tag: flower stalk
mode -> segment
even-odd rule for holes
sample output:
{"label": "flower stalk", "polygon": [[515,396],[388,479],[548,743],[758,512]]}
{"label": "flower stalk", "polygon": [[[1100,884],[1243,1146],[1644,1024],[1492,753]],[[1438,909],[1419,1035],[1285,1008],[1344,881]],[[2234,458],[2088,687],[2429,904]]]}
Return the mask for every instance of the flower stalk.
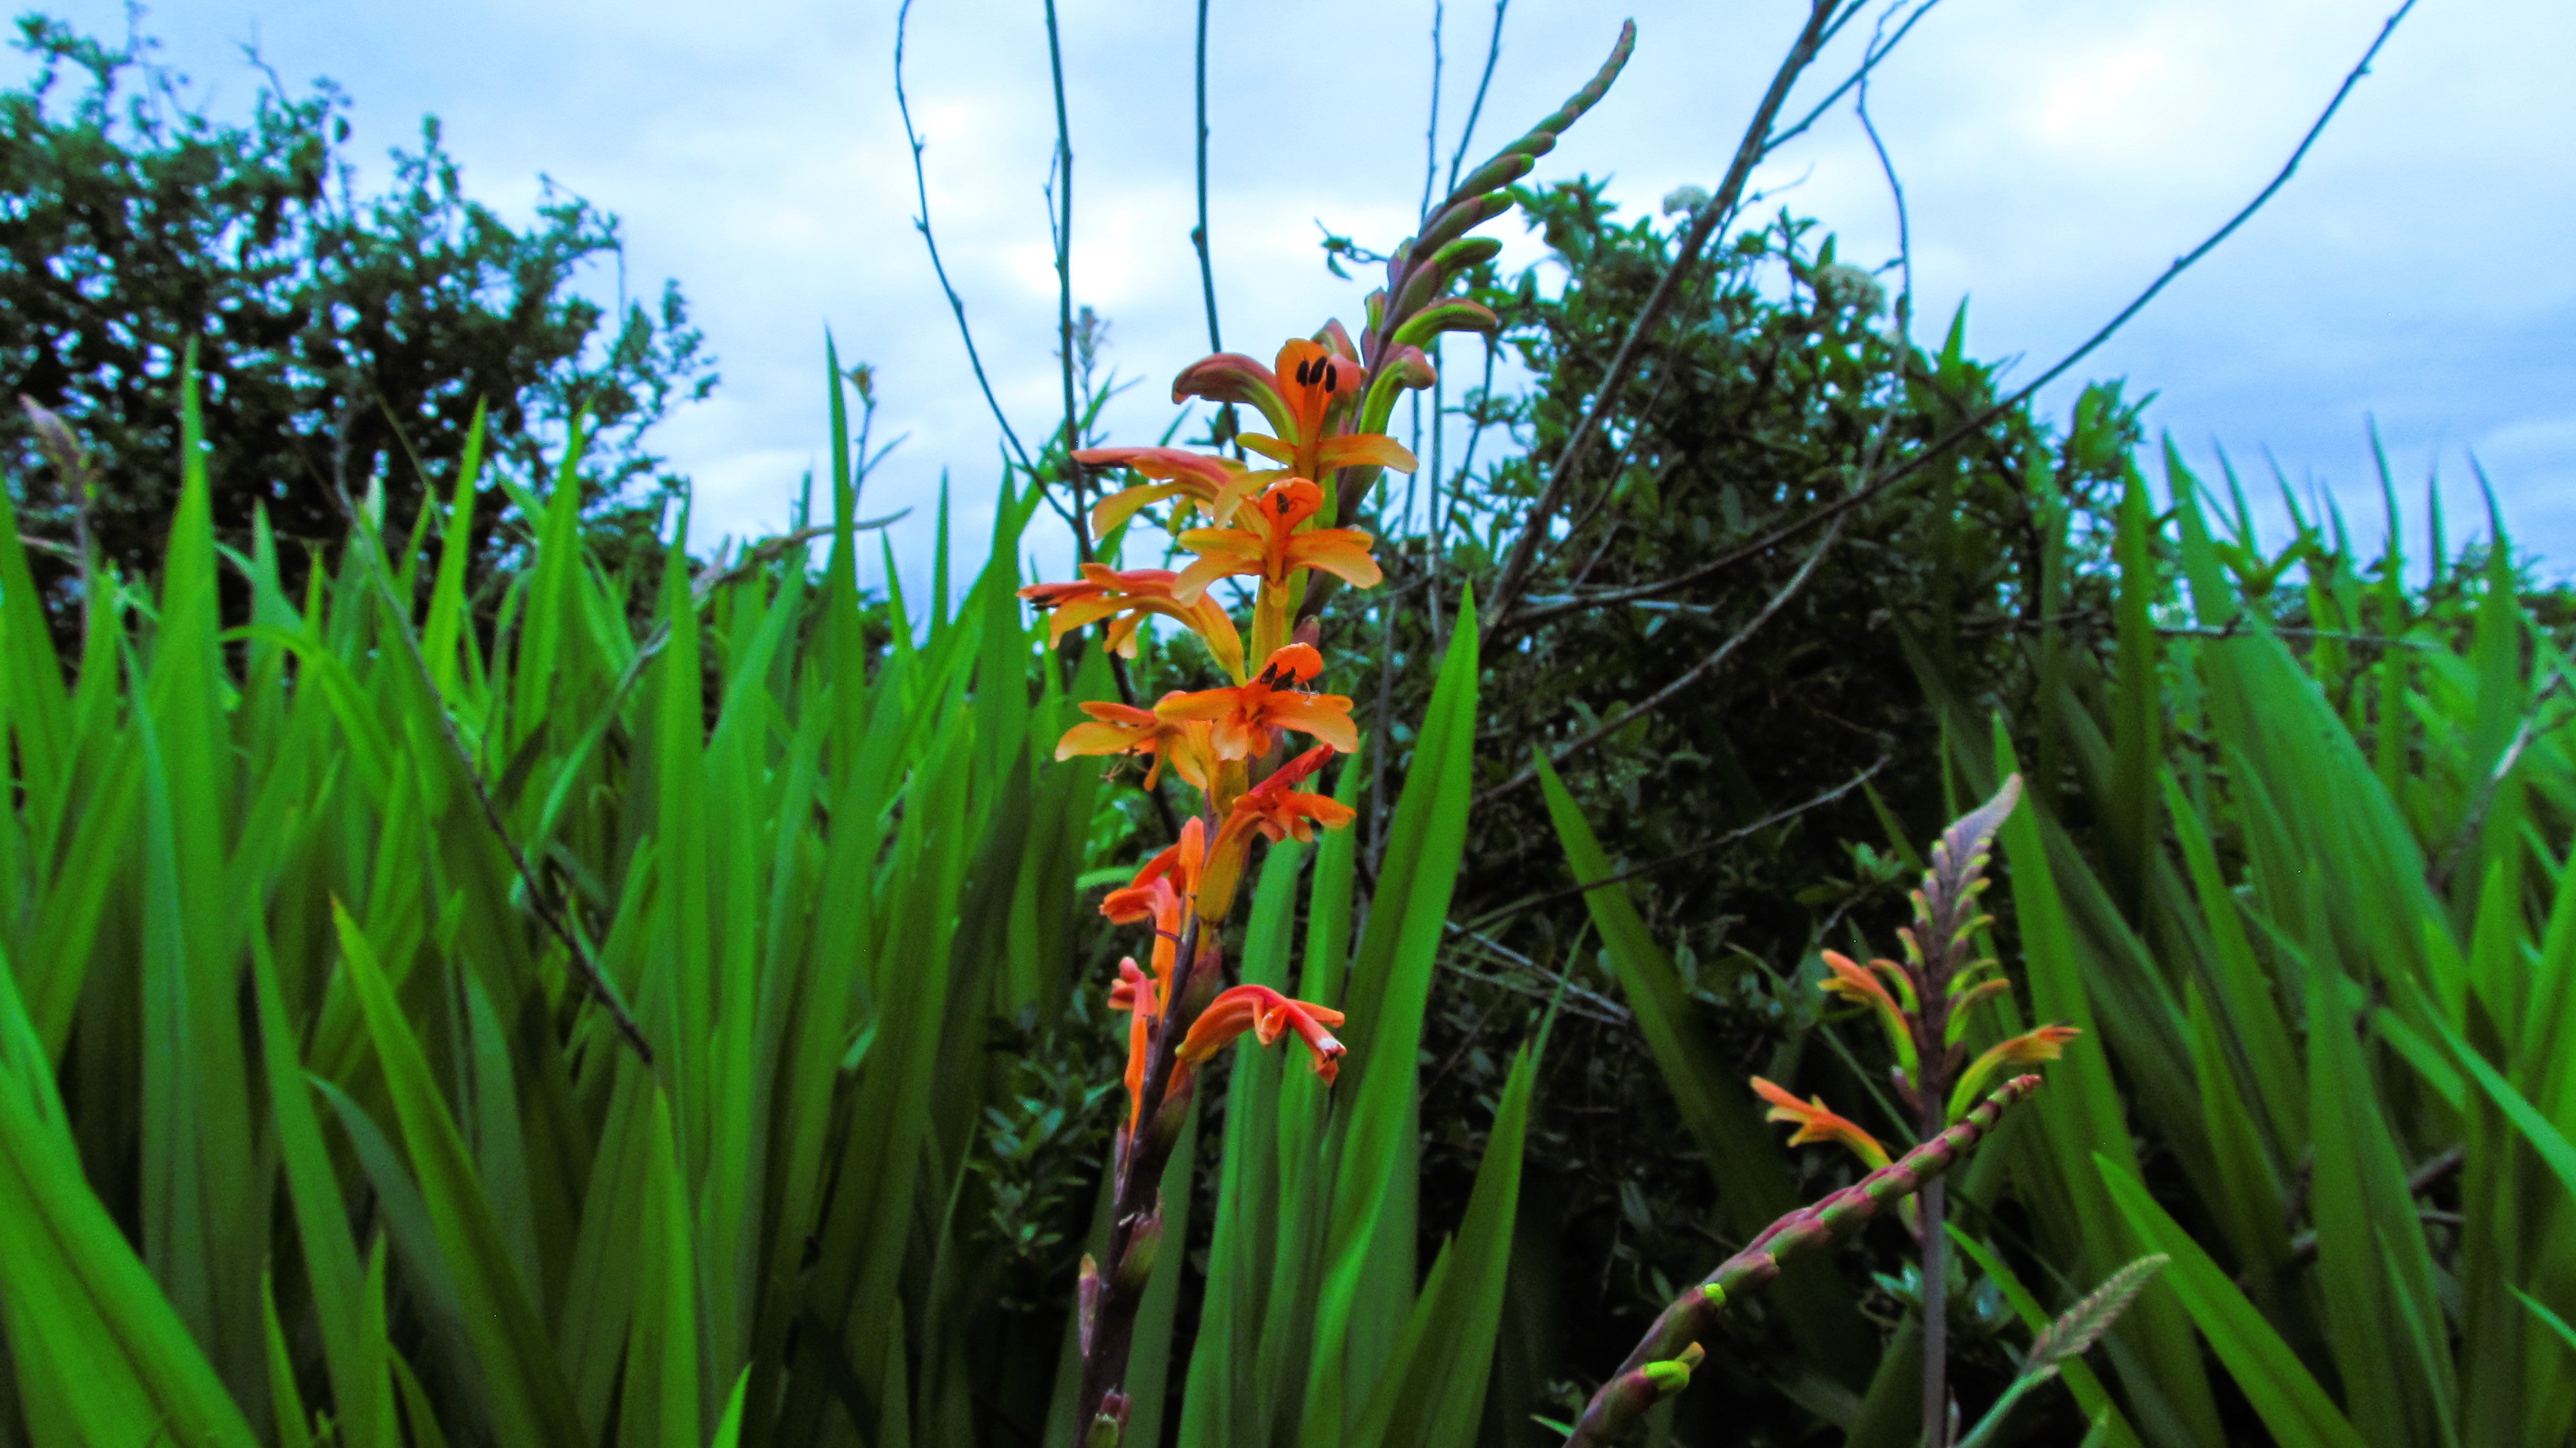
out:
{"label": "flower stalk", "polygon": [[[1165,448],[1100,448],[1077,455],[1086,466],[1126,468],[1140,480],[1102,500],[1088,520],[1100,537],[1156,505],[1169,507],[1164,526],[1196,560],[1180,572],[1084,564],[1081,582],[1031,585],[1021,597],[1053,614],[1052,640],[1098,622],[1112,651],[1132,655],[1149,616],[1195,632],[1229,678],[1221,688],[1170,692],[1150,706],[1095,702],[1057,744],[1057,756],[1143,757],[1149,789],[1168,771],[1200,796],[1176,840],[1100,904],[1111,922],[1151,928],[1150,966],[1126,958],[1108,992],[1111,1008],[1129,1012],[1126,1120],[1114,1139],[1110,1233],[1100,1260],[1086,1258],[1075,1310],[1083,1365],[1077,1409],[1087,1445],[1116,1448],[1127,1428],[1126,1373],[1137,1313],[1163,1243],[1160,1183],[1189,1111],[1201,1066],[1248,1032],[1263,1046],[1293,1034],[1329,1087],[1345,1049],[1331,1033],[1342,1013],[1258,986],[1227,987],[1224,931],[1256,840],[1311,840],[1316,830],[1347,827],[1354,812],[1306,785],[1334,755],[1357,749],[1349,699],[1312,689],[1326,668],[1318,626],[1291,622],[1312,572],[1365,588],[1382,579],[1367,532],[1331,525],[1316,477],[1351,464],[1412,468],[1412,456],[1387,436],[1354,428],[1362,371],[1338,328],[1288,342],[1274,370],[1225,354],[1187,368],[1175,393],[1230,391],[1257,406],[1279,435],[1246,438],[1252,449],[1284,465],[1255,472],[1232,460]],[[1254,582],[1250,645],[1208,587],[1230,576]],[[1287,753],[1290,734],[1314,741],[1303,753]]]}
{"label": "flower stalk", "polygon": [[1656,1402],[1688,1381],[1686,1370],[1676,1383],[1672,1374],[1651,1371],[1682,1360],[1715,1331],[1726,1305],[1774,1279],[1787,1259],[1832,1245],[1887,1208],[1935,1183],[1990,1132],[2001,1115],[2040,1088],[2040,1077],[2022,1074],[2006,1082],[1957,1122],[1865,1179],[1777,1220],[1664,1309],[1615,1375],[1593,1395],[1568,1442],[1568,1448],[1602,1448],[1635,1426]]}
{"label": "flower stalk", "polygon": [[[1458,278],[1500,248],[1466,233],[1510,208],[1503,190],[1604,94],[1633,49],[1634,25],[1625,25],[1608,61],[1566,104],[1453,189],[1390,258],[1387,285],[1370,296],[1359,342],[1337,321],[1281,346],[1272,365],[1222,350],[1182,370],[1172,386],[1175,404],[1193,396],[1223,408],[1211,439],[1235,441],[1235,459],[1165,446],[1084,448],[1070,453],[1078,469],[1125,471],[1134,480],[1088,509],[1079,581],[1031,585],[1020,597],[1052,615],[1050,645],[1096,622],[1114,663],[1136,654],[1149,618],[1193,631],[1228,677],[1225,687],[1082,705],[1089,718],[1063,735],[1055,756],[1144,756],[1149,790],[1169,772],[1200,796],[1174,842],[1101,903],[1113,923],[1151,926],[1150,969],[1124,959],[1108,1004],[1130,1013],[1125,1083],[1131,1110],[1113,1145],[1110,1236],[1101,1261],[1085,1258],[1075,1311],[1083,1364],[1076,1412],[1086,1448],[1119,1448],[1131,1406],[1125,1378],[1136,1315],[1161,1241],[1160,1180],[1186,1119],[1200,1067],[1248,1032],[1263,1046],[1293,1034],[1329,1088],[1342,1056],[1340,1011],[1253,985],[1228,988],[1224,932],[1255,841],[1301,840],[1351,824],[1354,810],[1304,785],[1335,755],[1358,747],[1350,699],[1311,688],[1326,668],[1317,611],[1330,586],[1373,587],[1383,580],[1370,534],[1351,526],[1369,484],[1388,468],[1411,473],[1417,461],[1386,432],[1399,393],[1437,382],[1425,345],[1448,331],[1497,329],[1491,310],[1448,294]],[[1181,570],[1124,569],[1091,558],[1088,544],[1145,516],[1195,559]],[[1247,580],[1254,594],[1245,630],[1209,592],[1224,579]],[[1655,1391],[1675,1391],[1697,1356],[1663,1363],[1640,1381]],[[1248,408],[1269,431],[1237,430],[1235,408]],[[1313,742],[1290,756],[1289,733]]]}
{"label": "flower stalk", "polygon": [[[2014,775],[1988,801],[1950,826],[1935,845],[1921,885],[1912,895],[1913,921],[1900,930],[1904,960],[1875,959],[1865,966],[1835,951],[1821,952],[1829,975],[1821,988],[1864,1007],[1884,1033],[1892,1058],[1891,1078],[1920,1141],[1931,1142],[1968,1117],[1979,1092],[2003,1069],[2057,1059],[2078,1030],[2051,1024],[2007,1039],[1969,1060],[1966,1036],[1976,1006],[2010,993],[1998,961],[1977,955],[1977,940],[1991,920],[1980,905],[1993,838],[2019,802],[2021,781]],[[1946,1201],[1943,1183],[1932,1178],[1904,1209],[1919,1244],[1922,1323],[1922,1407],[1926,1448],[1947,1448],[1952,1425],[1946,1375],[1947,1278]],[[1771,1106],[1770,1119],[1799,1125],[1790,1143],[1837,1142],[1874,1169],[1886,1167],[1889,1154],[1866,1130],[1836,1114],[1819,1097],[1803,1102],[1778,1085],[1757,1077],[1751,1085]]]}

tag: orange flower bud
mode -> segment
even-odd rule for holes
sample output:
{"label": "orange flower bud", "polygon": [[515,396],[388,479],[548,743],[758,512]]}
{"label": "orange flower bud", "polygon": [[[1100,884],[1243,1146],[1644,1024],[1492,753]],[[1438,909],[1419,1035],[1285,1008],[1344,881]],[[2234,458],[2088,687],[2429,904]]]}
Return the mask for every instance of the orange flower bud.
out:
{"label": "orange flower bud", "polygon": [[1861,1158],[1872,1170],[1887,1166],[1891,1159],[1887,1151],[1870,1133],[1826,1107],[1819,1096],[1803,1103],[1785,1089],[1762,1077],[1753,1077],[1751,1083],[1757,1095],[1772,1105],[1767,1120],[1796,1123],[1800,1129],[1788,1139],[1791,1146],[1822,1142],[1837,1142]]}
{"label": "orange flower bud", "polygon": [[1980,1055],[1960,1077],[1947,1104],[1947,1120],[1955,1122],[1974,1107],[1987,1082],[2003,1068],[2059,1059],[2066,1044],[2083,1034],[2079,1029],[2063,1025],[2048,1025],[2005,1040]]}

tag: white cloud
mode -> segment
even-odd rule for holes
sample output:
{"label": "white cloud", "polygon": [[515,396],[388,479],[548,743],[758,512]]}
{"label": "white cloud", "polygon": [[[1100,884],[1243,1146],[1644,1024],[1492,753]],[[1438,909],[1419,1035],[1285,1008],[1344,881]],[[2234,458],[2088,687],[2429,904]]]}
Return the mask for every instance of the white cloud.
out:
{"label": "white cloud", "polygon": [[[881,369],[880,436],[911,433],[874,485],[875,504],[919,506],[895,537],[904,557],[922,559],[940,476],[954,476],[961,541],[988,525],[996,434],[911,221],[913,180],[890,87],[894,5],[811,0],[705,5],[669,0],[461,0],[442,8],[324,0],[194,0],[150,17],[182,65],[238,99],[250,89],[230,48],[255,34],[286,75],[332,74],[354,93],[365,154],[410,140],[419,113],[437,111],[478,195],[528,205],[541,171],[624,217],[635,293],[679,276],[725,368],[720,399],[673,422],[661,442],[700,482],[699,537],[777,526],[809,459],[824,455],[821,332]],[[2553,184],[2576,137],[2576,91],[2562,80],[2576,13],[2552,0],[2463,0],[2419,10],[2275,205],[2081,370],[2161,393],[2150,417],[2207,462],[2212,438],[2251,458],[2268,442],[2293,478],[2314,472],[2375,513],[2364,415],[2374,411],[2409,476],[2442,450],[2445,478],[2468,481],[2462,449],[2477,448],[2530,543],[2576,556],[2576,457],[2571,457],[2576,196]],[[1958,0],[1931,15],[1873,86],[1873,107],[1907,183],[1927,326],[1972,296],[1972,346],[2040,363],[2076,341],[2266,181],[2379,25],[2382,0],[2143,0],[2123,8],[2032,0]],[[1324,273],[1315,222],[1383,247],[1404,232],[1421,196],[1430,6],[1309,2],[1214,9],[1211,227],[1227,342],[1258,354],[1334,313],[1355,321],[1364,287]],[[1158,434],[1171,413],[1162,383],[1206,343],[1191,226],[1191,6],[1061,0],[1075,160],[1075,298],[1108,314],[1120,374],[1145,379],[1109,412],[1123,436]],[[938,235],[1004,406],[1025,438],[1057,416],[1054,279],[1042,197],[1055,135],[1046,45],[1036,5],[920,0],[907,65]],[[1798,11],[1663,2],[1641,6],[1639,55],[1609,100],[1541,164],[1540,176],[1615,175],[1614,196],[1646,209],[1675,184],[1713,184]],[[1515,3],[1471,165],[1585,79],[1612,35],[1607,11],[1571,0]],[[1820,216],[1861,259],[1892,253],[1896,228],[1876,163],[1845,111],[1763,170],[1784,204]],[[1450,4],[1444,117],[1453,130],[1473,87],[1491,9]],[[82,0],[61,10],[104,31],[122,27],[117,0]],[[1539,254],[1517,222],[1494,227],[1520,263]]]}

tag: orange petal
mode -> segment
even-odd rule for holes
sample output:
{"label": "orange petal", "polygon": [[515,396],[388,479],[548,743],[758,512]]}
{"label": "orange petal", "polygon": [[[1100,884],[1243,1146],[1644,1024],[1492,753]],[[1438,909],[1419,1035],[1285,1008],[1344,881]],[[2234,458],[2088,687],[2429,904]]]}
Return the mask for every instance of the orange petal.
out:
{"label": "orange petal", "polygon": [[1193,395],[1217,402],[1230,402],[1256,406],[1277,430],[1292,430],[1292,416],[1280,391],[1280,377],[1251,358],[1237,353],[1219,353],[1200,360],[1182,371],[1173,382],[1172,399],[1175,403]]}
{"label": "orange petal", "polygon": [[1289,568],[1306,567],[1334,574],[1356,587],[1372,587],[1383,580],[1382,570],[1368,551],[1373,540],[1365,533],[1349,529],[1324,529],[1292,537],[1285,552]]}
{"label": "orange petal", "polygon": [[1411,452],[1384,434],[1360,433],[1331,438],[1323,443],[1318,453],[1318,467],[1324,469],[1366,465],[1375,465],[1409,473],[1416,471],[1419,462]]}
{"label": "orange petal", "polygon": [[1240,680],[1244,675],[1243,646],[1231,617],[1224,608],[1213,599],[1202,596],[1189,606],[1191,624],[1229,676]]}
{"label": "orange petal", "polygon": [[1102,722],[1076,724],[1061,737],[1054,756],[1059,762],[1079,756],[1106,755],[1128,752],[1151,737],[1150,730],[1139,730],[1136,726]]}
{"label": "orange petal", "polygon": [[1128,487],[1100,501],[1092,510],[1092,531],[1095,539],[1105,539],[1109,533],[1147,506],[1188,491],[1179,483],[1150,483]]}
{"label": "orange petal", "polygon": [[1322,666],[1321,654],[1310,644],[1293,643],[1273,651],[1262,672],[1265,678],[1284,678],[1299,683],[1310,681],[1320,673]]}
{"label": "orange petal", "polygon": [[1247,561],[1223,551],[1210,550],[1184,572],[1174,590],[1176,596],[1185,602],[1198,602],[1208,587],[1219,579],[1230,576],[1259,573],[1262,567],[1258,558]]}
{"label": "orange petal", "polygon": [[1267,706],[1270,717],[1281,726],[1305,733],[1344,753],[1356,752],[1358,744],[1356,726],[1350,715],[1351,701],[1345,696],[1282,694],[1274,697]]}
{"label": "orange petal", "polygon": [[1239,702],[1239,691],[1233,687],[1210,690],[1168,694],[1154,706],[1154,713],[1161,718],[1179,720],[1186,719],[1215,720],[1236,710]]}

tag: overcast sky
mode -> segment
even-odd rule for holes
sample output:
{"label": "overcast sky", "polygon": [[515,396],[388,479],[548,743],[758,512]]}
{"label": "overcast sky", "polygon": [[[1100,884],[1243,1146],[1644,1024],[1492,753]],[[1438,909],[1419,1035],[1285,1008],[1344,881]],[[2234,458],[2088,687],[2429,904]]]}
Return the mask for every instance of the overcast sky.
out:
{"label": "overcast sky", "polygon": [[[722,364],[722,387],[663,428],[659,445],[698,482],[697,543],[779,527],[803,474],[826,450],[822,337],[879,369],[879,436],[910,435],[872,483],[862,511],[918,510],[894,536],[908,570],[925,556],[928,506],[944,469],[955,479],[962,531],[990,513],[997,440],[912,222],[913,182],[892,90],[893,0],[453,0],[186,0],[149,12],[144,25],[224,109],[252,92],[237,47],[252,39],[291,81],[328,74],[354,95],[355,153],[374,167],[434,112],[474,194],[524,215],[542,173],[624,218],[635,294],[677,277]],[[2159,395],[2147,416],[2204,465],[2224,446],[2245,472],[2331,487],[2371,534],[2379,508],[2365,425],[2375,415],[2411,502],[2438,465],[2460,534],[2476,504],[2469,456],[2483,462],[2522,541],[2561,564],[2576,557],[2576,107],[2576,8],[2557,0],[2423,0],[2282,196],[2080,370]],[[1871,105],[1907,188],[1926,327],[1967,298],[1972,351],[2045,367],[2262,186],[2373,37],[2394,0],[1946,0],[1879,75]],[[1434,5],[1427,0],[1214,1],[1210,60],[1214,250],[1226,342],[1261,355],[1332,314],[1357,323],[1363,289],[1321,266],[1317,221],[1383,249],[1419,214]],[[1150,441],[1169,422],[1168,377],[1207,349],[1190,228],[1193,7],[1184,0],[1061,0],[1075,167],[1074,294],[1112,320],[1110,363],[1142,381],[1109,414],[1121,437]],[[1056,412],[1053,276],[1042,195],[1055,133],[1041,0],[917,0],[906,68],[938,236],[1005,408],[1027,438]],[[1803,5],[1637,0],[1638,54],[1609,98],[1542,162],[1539,177],[1614,176],[1613,197],[1646,209],[1678,184],[1713,185]],[[1470,164],[1554,106],[1598,64],[1622,11],[1577,0],[1514,0]],[[1847,260],[1892,256],[1895,218],[1877,166],[1846,109],[1783,152],[1756,181],[1841,236]],[[1454,143],[1495,13],[1490,4],[1449,0],[1442,151]],[[55,0],[55,12],[109,34],[125,25],[114,0]],[[1490,226],[1516,265],[1539,257],[1515,218]],[[2074,384],[2044,394],[2062,417]]]}

